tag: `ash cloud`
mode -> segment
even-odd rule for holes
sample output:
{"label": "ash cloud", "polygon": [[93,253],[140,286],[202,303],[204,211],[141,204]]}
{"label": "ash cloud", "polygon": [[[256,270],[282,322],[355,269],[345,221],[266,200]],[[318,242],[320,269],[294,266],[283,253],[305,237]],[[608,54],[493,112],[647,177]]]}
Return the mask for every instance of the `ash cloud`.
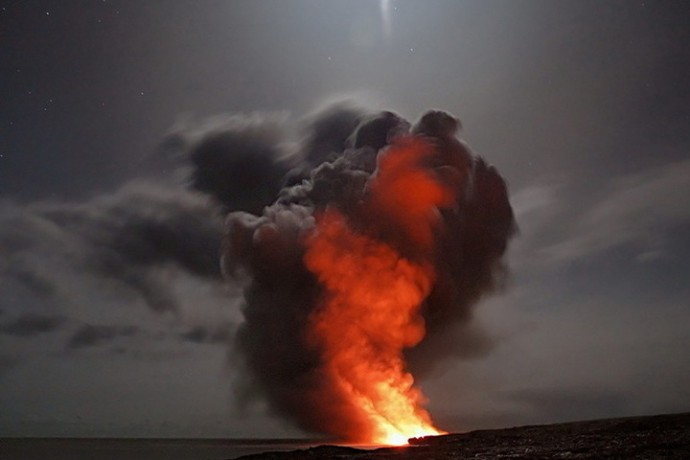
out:
{"label": "ash cloud", "polygon": [[266,397],[272,410],[292,421],[305,430],[338,435],[330,419],[338,410],[339,401],[326,398],[319,350],[307,343],[305,335],[310,315],[318,306],[322,288],[304,264],[304,239],[314,227],[315,216],[328,208],[336,208],[360,229],[377,228],[379,238],[405,253],[405,237],[385,215],[373,215],[361,211],[359,204],[366,193],[368,181],[376,172],[377,156],[400,135],[422,136],[434,145],[435,153],[426,167],[455,188],[457,199],[453,206],[440,210],[442,225],[436,235],[436,248],[433,259],[438,277],[435,287],[422,308],[428,335],[416,348],[408,350],[409,366],[414,374],[429,372],[444,359],[452,356],[469,357],[485,352],[492,343],[471,321],[473,308],[481,297],[501,288],[507,271],[502,258],[516,227],[505,182],[496,169],[474,153],[456,136],[461,124],[455,117],[440,111],[427,112],[414,126],[393,112],[355,114],[337,106],[323,112],[324,119],[313,118],[298,156],[305,160],[298,174],[290,173],[273,204],[264,208],[262,213],[233,212],[228,215],[223,254],[223,267],[226,275],[245,281],[243,321],[236,334],[236,346],[247,372],[238,388],[238,399],[245,402],[262,395]]}
{"label": "ash cloud", "polygon": [[[44,341],[63,340],[67,350],[87,348],[117,339],[128,340],[136,335],[146,339],[172,338],[175,343],[226,345],[233,334],[239,314],[232,308],[232,291],[223,279],[220,264],[223,218],[228,209],[259,212],[274,200],[287,173],[304,161],[296,155],[287,133],[291,122],[285,113],[218,116],[200,122],[178,124],[163,142],[160,151],[144,162],[141,177],[125,184],[112,192],[100,194],[82,202],[47,200],[24,204],[8,200],[0,201],[0,309],[0,334],[10,338],[49,336]],[[131,324],[141,325],[141,334],[127,334],[121,323],[123,313],[131,316]],[[166,320],[154,324],[156,316]],[[61,332],[76,327],[76,331]]]}
{"label": "ash cloud", "polygon": [[[132,309],[133,321],[150,320],[146,313],[173,319],[161,324],[172,337],[191,343],[225,344],[233,333],[236,314],[231,309],[231,294],[221,274],[220,260],[224,213],[228,209],[258,212],[273,201],[286,174],[303,160],[296,158],[286,135],[289,119],[284,113],[216,116],[198,123],[180,124],[166,137],[159,152],[144,162],[142,176],[109,193],[100,194],[82,202],[46,200],[23,204],[8,200],[0,201],[0,307],[3,313],[0,332],[10,338],[54,334],[70,324],[101,324],[97,326],[84,326],[66,340],[67,349],[80,348],[109,339],[121,332],[119,310]],[[146,334],[146,338],[157,337],[160,333]],[[135,310],[144,305],[149,312]]]}
{"label": "ash cloud", "polygon": [[365,110],[350,102],[345,101],[336,103],[316,111],[304,118],[302,122],[306,127],[301,152],[305,161],[312,165],[319,165],[325,161],[334,160],[341,154],[348,144],[349,139],[355,129],[368,114]]}
{"label": "ash cloud", "polygon": [[260,213],[263,207],[273,202],[275,196],[281,187],[281,182],[286,173],[297,165],[286,135],[288,119],[284,114],[257,114],[218,116],[197,124],[189,123],[177,127],[167,137],[163,145],[168,155],[181,159],[187,174],[190,188],[210,195],[226,210]]}
{"label": "ash cloud", "polygon": [[[443,224],[436,236],[435,265],[439,280],[422,308],[428,331],[425,341],[407,352],[411,371],[417,375],[430,371],[447,357],[472,357],[489,349],[492,342],[471,321],[473,307],[482,296],[500,287],[506,271],[501,260],[515,225],[504,182],[496,170],[456,137],[460,122],[445,112],[429,112],[413,125],[393,112],[376,113],[348,104],[335,104],[294,123],[282,114],[217,117],[197,125],[180,125],[167,137],[163,150],[178,160],[177,174],[186,177],[188,189],[171,185],[170,177],[163,180],[142,179],[82,203],[40,202],[23,206],[8,201],[0,202],[0,288],[13,294],[0,299],[3,318],[19,318],[15,312],[28,312],[36,318],[67,318],[63,321],[3,321],[3,332],[14,334],[45,334],[57,331],[69,321],[82,325],[67,339],[66,348],[77,350],[148,334],[143,328],[121,325],[121,314],[110,315],[106,310],[136,303],[146,305],[151,313],[182,318],[181,309],[196,307],[199,295],[176,285],[180,280],[208,290],[223,285],[222,273],[244,286],[243,321],[234,335],[232,358],[246,371],[238,375],[237,398],[244,405],[265,397],[271,410],[310,432],[330,432],[328,419],[338,402],[318,397],[324,390],[319,350],[307,345],[304,330],[323,290],[304,263],[304,237],[313,229],[316,214],[333,206],[362,228],[377,228],[384,240],[404,251],[404,240],[384,216],[362,213],[360,204],[376,168],[378,155],[400,135],[422,136],[434,144],[437,150],[427,166],[458,190],[456,204],[439,212]],[[213,325],[208,321],[177,323],[175,335],[179,341],[196,344],[227,344],[236,325],[226,318]],[[221,294],[207,302],[224,301],[229,308],[230,298]],[[94,301],[103,305],[99,311],[89,311]]]}

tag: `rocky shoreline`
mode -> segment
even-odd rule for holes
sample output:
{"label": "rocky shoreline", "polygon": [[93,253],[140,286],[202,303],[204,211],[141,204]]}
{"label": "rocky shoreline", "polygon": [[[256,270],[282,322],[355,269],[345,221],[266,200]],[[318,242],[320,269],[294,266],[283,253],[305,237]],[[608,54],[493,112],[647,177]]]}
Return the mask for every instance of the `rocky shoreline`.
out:
{"label": "rocky shoreline", "polygon": [[243,460],[294,460],[301,459],[338,460],[415,460],[428,459],[451,460],[472,459],[476,460],[513,459],[619,459],[633,460],[650,459],[690,459],[690,413],[634,417],[519,427],[493,430],[481,430],[458,434],[412,439],[409,446],[366,450],[340,446],[323,446],[288,452],[275,452],[238,457]]}

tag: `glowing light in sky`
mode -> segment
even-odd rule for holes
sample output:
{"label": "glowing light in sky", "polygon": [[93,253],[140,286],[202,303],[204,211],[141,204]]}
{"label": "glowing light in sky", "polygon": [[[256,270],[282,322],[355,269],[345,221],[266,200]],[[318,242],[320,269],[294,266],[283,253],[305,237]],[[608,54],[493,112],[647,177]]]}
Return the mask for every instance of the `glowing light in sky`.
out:
{"label": "glowing light in sky", "polygon": [[390,38],[391,32],[390,4],[392,0],[380,0],[381,13],[382,19],[382,28],[384,37],[386,40]]}

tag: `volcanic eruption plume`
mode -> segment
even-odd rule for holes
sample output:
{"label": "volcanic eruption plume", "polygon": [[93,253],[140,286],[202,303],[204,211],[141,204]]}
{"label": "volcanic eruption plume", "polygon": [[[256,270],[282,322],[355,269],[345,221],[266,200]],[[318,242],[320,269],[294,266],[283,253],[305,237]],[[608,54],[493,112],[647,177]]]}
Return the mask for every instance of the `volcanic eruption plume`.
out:
{"label": "volcanic eruption plume", "polygon": [[[413,371],[423,371],[450,354],[469,354],[445,345],[470,321],[472,304],[499,284],[505,271],[501,260],[515,225],[504,181],[497,172],[456,137],[460,122],[446,112],[430,111],[413,126],[390,111],[368,116],[341,106],[311,121],[312,131],[302,145],[303,162],[285,175],[284,185],[275,202],[264,208],[260,216],[240,211],[229,213],[223,255],[224,273],[246,279],[244,322],[238,331],[237,345],[249,374],[240,389],[242,398],[264,394],[271,409],[307,430],[332,435],[351,442],[401,444],[411,437],[440,433],[424,408],[425,397],[414,383]],[[458,348],[481,347],[481,338],[457,340]]]}

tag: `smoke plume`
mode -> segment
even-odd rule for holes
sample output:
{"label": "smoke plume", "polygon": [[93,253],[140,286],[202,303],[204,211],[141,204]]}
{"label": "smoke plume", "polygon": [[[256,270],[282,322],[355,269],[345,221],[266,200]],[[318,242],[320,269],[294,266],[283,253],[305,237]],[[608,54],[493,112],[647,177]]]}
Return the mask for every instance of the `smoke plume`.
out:
{"label": "smoke plume", "polygon": [[[223,294],[225,285],[218,262],[222,236],[223,222],[216,207],[209,205],[208,197],[201,194],[177,189],[150,181],[139,180],[128,183],[111,193],[100,195],[81,203],[45,201],[22,206],[9,200],[0,202],[0,309],[0,338],[12,337],[59,336],[64,340],[64,330],[72,337],[65,342],[65,349],[72,351],[107,343],[114,339],[135,337],[140,328],[133,325],[150,311],[156,316],[177,318],[173,322],[161,321],[161,328],[202,327],[195,319],[188,325],[186,310],[199,311],[204,302],[218,305],[217,311],[227,310],[228,296]],[[219,293],[200,301],[198,291],[203,288]],[[128,311],[128,323],[122,324],[118,311]]]}
{"label": "smoke plume", "polygon": [[[228,214],[221,263],[226,276],[245,279],[243,323],[238,330],[235,343],[248,372],[238,391],[243,402],[263,394],[272,410],[307,430],[354,441],[397,443],[399,436],[438,432],[422,407],[423,399],[411,376],[427,372],[449,355],[469,356],[486,348],[487,340],[479,333],[466,334],[476,301],[500,286],[506,272],[502,257],[516,228],[505,182],[498,172],[457,137],[460,121],[443,111],[430,111],[413,125],[392,112],[369,114],[338,105],[310,119],[311,131],[306,134],[292,170],[285,175],[274,202],[266,205],[260,215],[239,211]],[[415,420],[408,427],[407,416]],[[258,186],[266,191],[263,179]]]}

